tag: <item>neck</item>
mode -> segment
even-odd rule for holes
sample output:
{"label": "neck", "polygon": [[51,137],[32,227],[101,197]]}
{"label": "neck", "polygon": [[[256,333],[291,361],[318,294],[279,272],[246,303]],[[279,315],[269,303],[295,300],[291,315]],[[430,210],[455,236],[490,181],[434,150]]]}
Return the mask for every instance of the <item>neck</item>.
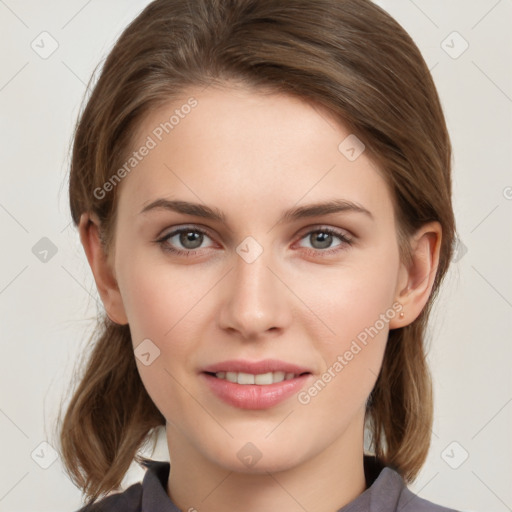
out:
{"label": "neck", "polygon": [[[366,488],[363,460],[364,453],[361,421],[351,423],[342,435],[314,456],[294,465],[275,471],[259,463],[249,472],[240,472],[216,463],[202,454],[168,422],[167,427],[168,444],[171,453],[171,469],[167,486],[167,493],[179,509],[185,512],[224,512],[242,508],[247,512],[258,512],[281,509],[290,512],[330,512],[338,510],[358,497]],[[254,472],[256,467],[260,467],[259,473]]]}

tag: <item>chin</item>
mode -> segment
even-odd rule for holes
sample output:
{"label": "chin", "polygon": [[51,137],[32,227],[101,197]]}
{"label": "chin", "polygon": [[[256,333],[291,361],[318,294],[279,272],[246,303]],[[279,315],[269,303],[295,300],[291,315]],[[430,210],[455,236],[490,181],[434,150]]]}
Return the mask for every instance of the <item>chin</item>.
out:
{"label": "chin", "polygon": [[256,474],[264,474],[285,471],[290,469],[301,463],[302,457],[297,450],[297,446],[303,447],[301,442],[294,446],[284,447],[281,442],[277,447],[267,441],[239,441],[231,440],[230,447],[223,446],[222,451],[211,454],[209,458],[214,462],[227,470],[239,473]]}

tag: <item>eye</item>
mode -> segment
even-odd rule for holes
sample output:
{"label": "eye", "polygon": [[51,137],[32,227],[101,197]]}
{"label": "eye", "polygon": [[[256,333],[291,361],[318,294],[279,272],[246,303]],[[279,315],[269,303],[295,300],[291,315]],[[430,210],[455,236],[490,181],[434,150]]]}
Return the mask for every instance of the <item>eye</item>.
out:
{"label": "eye", "polygon": [[[196,227],[185,227],[173,231],[160,238],[156,242],[160,244],[163,250],[174,253],[187,256],[195,254],[196,250],[202,248],[201,246],[205,238],[210,238],[205,231]],[[179,247],[180,245],[183,249]]]}
{"label": "eye", "polygon": [[[301,240],[310,240],[312,248],[305,247],[306,251],[307,252],[315,256],[334,253],[345,249],[353,243],[352,239],[342,232],[332,228],[327,227],[323,227],[308,232]],[[333,241],[336,237],[341,242],[333,246]]]}
{"label": "eye", "polygon": [[[184,256],[193,256],[205,247],[201,247],[205,238],[211,239],[205,230],[195,227],[185,227],[174,230],[155,241],[161,246],[164,251]],[[352,238],[347,237],[345,233],[329,227],[322,227],[307,232],[300,240],[311,240],[311,247],[303,247],[307,253],[315,257],[338,252],[344,250],[353,243]],[[333,246],[333,240],[337,238],[341,242]]]}

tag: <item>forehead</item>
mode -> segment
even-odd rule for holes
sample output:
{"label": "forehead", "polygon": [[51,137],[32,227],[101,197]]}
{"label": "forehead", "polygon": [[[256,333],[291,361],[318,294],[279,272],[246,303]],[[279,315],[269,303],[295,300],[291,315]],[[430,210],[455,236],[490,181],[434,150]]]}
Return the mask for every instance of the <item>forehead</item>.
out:
{"label": "forehead", "polygon": [[138,154],[132,158],[134,165],[120,185],[120,207],[133,214],[151,201],[162,197],[204,202],[235,213],[252,207],[252,213],[266,214],[273,207],[280,211],[287,205],[342,197],[362,204],[378,214],[389,214],[392,207],[390,195],[378,168],[364,151],[360,141],[341,123],[336,121],[324,108],[290,95],[262,92],[236,87],[211,87],[187,89],[180,97],[149,113],[138,128],[131,150]]}

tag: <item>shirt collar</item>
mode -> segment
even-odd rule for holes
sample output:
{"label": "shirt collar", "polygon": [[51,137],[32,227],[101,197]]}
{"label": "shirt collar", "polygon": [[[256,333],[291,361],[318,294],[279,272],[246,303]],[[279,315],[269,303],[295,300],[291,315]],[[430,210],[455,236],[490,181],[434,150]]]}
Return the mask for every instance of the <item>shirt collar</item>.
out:
{"label": "shirt collar", "polygon": [[[403,480],[399,473],[392,468],[384,466],[375,456],[364,455],[364,468],[366,483],[366,490],[352,501],[336,512],[354,512],[365,511],[374,512],[395,511],[405,485]],[[170,469],[170,462],[145,459],[142,463],[148,468],[144,476],[142,484],[142,510],[156,512],[181,512],[168,496],[166,491]]]}
{"label": "shirt collar", "polygon": [[167,487],[168,478],[170,470],[170,463],[163,461],[157,461],[145,459],[142,463],[148,468],[144,476],[142,483],[142,511],[163,512],[181,512],[171,500],[166,491]]}

